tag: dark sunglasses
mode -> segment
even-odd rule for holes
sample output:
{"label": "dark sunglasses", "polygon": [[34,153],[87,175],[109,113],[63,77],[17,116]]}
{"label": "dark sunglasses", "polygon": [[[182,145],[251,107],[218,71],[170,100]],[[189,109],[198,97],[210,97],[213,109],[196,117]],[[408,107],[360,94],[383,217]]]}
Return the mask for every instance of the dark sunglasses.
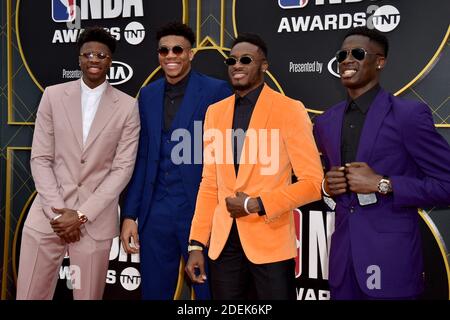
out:
{"label": "dark sunglasses", "polygon": [[253,60],[253,58],[249,56],[243,56],[238,59],[234,57],[230,57],[226,59],[225,59],[224,63],[228,66],[232,66],[236,64],[238,62],[244,65],[246,65],[250,64]]}
{"label": "dark sunglasses", "polygon": [[184,52],[184,48],[183,47],[179,45],[176,45],[171,48],[164,46],[159,47],[157,50],[158,54],[159,54],[164,57],[168,55],[171,50],[176,56],[180,55]]}
{"label": "dark sunglasses", "polygon": [[102,52],[84,52],[86,53],[82,53],[78,56],[82,56],[85,58],[89,60],[93,59],[95,57],[100,60],[103,60],[111,57],[107,54]]}
{"label": "dark sunglasses", "polygon": [[342,50],[337,51],[336,55],[336,59],[338,63],[340,63],[344,61],[348,56],[350,54],[357,60],[362,61],[365,57],[367,55],[374,55],[383,56],[382,54],[376,53],[369,53],[363,48],[352,48],[354,49]]}

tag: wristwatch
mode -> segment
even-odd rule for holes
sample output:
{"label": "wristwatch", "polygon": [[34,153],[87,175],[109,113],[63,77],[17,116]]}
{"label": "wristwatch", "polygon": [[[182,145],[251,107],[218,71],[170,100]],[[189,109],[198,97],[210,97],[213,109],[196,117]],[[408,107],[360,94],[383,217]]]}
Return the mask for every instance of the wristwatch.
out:
{"label": "wristwatch", "polygon": [[378,182],[377,188],[379,193],[385,195],[392,191],[392,187],[390,179],[386,176],[382,176],[384,177]]}
{"label": "wristwatch", "polygon": [[78,218],[79,222],[82,224],[86,223],[88,220],[87,216],[81,212],[82,211],[77,210]]}

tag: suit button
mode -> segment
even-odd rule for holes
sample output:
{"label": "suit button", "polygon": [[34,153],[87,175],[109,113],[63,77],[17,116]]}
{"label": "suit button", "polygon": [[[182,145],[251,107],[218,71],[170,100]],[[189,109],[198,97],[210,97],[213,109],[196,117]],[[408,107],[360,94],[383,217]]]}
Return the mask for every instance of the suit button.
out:
{"label": "suit button", "polygon": [[351,207],[350,209],[350,213],[354,213],[355,210],[354,207]]}
{"label": "suit button", "polygon": [[83,158],[80,162],[82,164],[84,164],[86,162]]}
{"label": "suit button", "polygon": [[78,187],[81,187],[82,185],[82,183],[78,183]]}

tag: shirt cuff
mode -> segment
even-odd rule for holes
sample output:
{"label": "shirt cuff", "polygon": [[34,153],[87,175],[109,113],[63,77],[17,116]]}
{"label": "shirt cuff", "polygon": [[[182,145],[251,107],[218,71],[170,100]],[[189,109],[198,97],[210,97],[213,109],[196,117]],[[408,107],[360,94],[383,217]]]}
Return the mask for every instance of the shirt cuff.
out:
{"label": "shirt cuff", "polygon": [[205,245],[202,243],[196,240],[192,239],[189,241],[190,246],[191,245],[196,245],[200,246],[204,249],[205,249]]}
{"label": "shirt cuff", "polygon": [[121,218],[122,220],[126,219],[130,219],[134,221],[136,221],[137,217],[135,217],[131,215],[122,215]]}
{"label": "shirt cuff", "polygon": [[260,211],[258,211],[258,215],[261,216],[266,215],[265,209],[262,201],[260,197],[257,197],[256,199],[258,202],[260,209]]}

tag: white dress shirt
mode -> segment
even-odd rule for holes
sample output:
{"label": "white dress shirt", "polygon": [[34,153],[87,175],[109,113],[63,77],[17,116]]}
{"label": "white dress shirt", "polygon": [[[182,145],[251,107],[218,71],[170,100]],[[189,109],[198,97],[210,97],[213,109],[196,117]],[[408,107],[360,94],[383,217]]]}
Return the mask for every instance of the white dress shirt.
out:
{"label": "white dress shirt", "polygon": [[107,80],[100,85],[93,89],[89,88],[84,82],[81,78],[81,91],[82,113],[82,118],[83,140],[83,144],[85,144],[93,121],[99,105],[102,96],[107,87]]}

